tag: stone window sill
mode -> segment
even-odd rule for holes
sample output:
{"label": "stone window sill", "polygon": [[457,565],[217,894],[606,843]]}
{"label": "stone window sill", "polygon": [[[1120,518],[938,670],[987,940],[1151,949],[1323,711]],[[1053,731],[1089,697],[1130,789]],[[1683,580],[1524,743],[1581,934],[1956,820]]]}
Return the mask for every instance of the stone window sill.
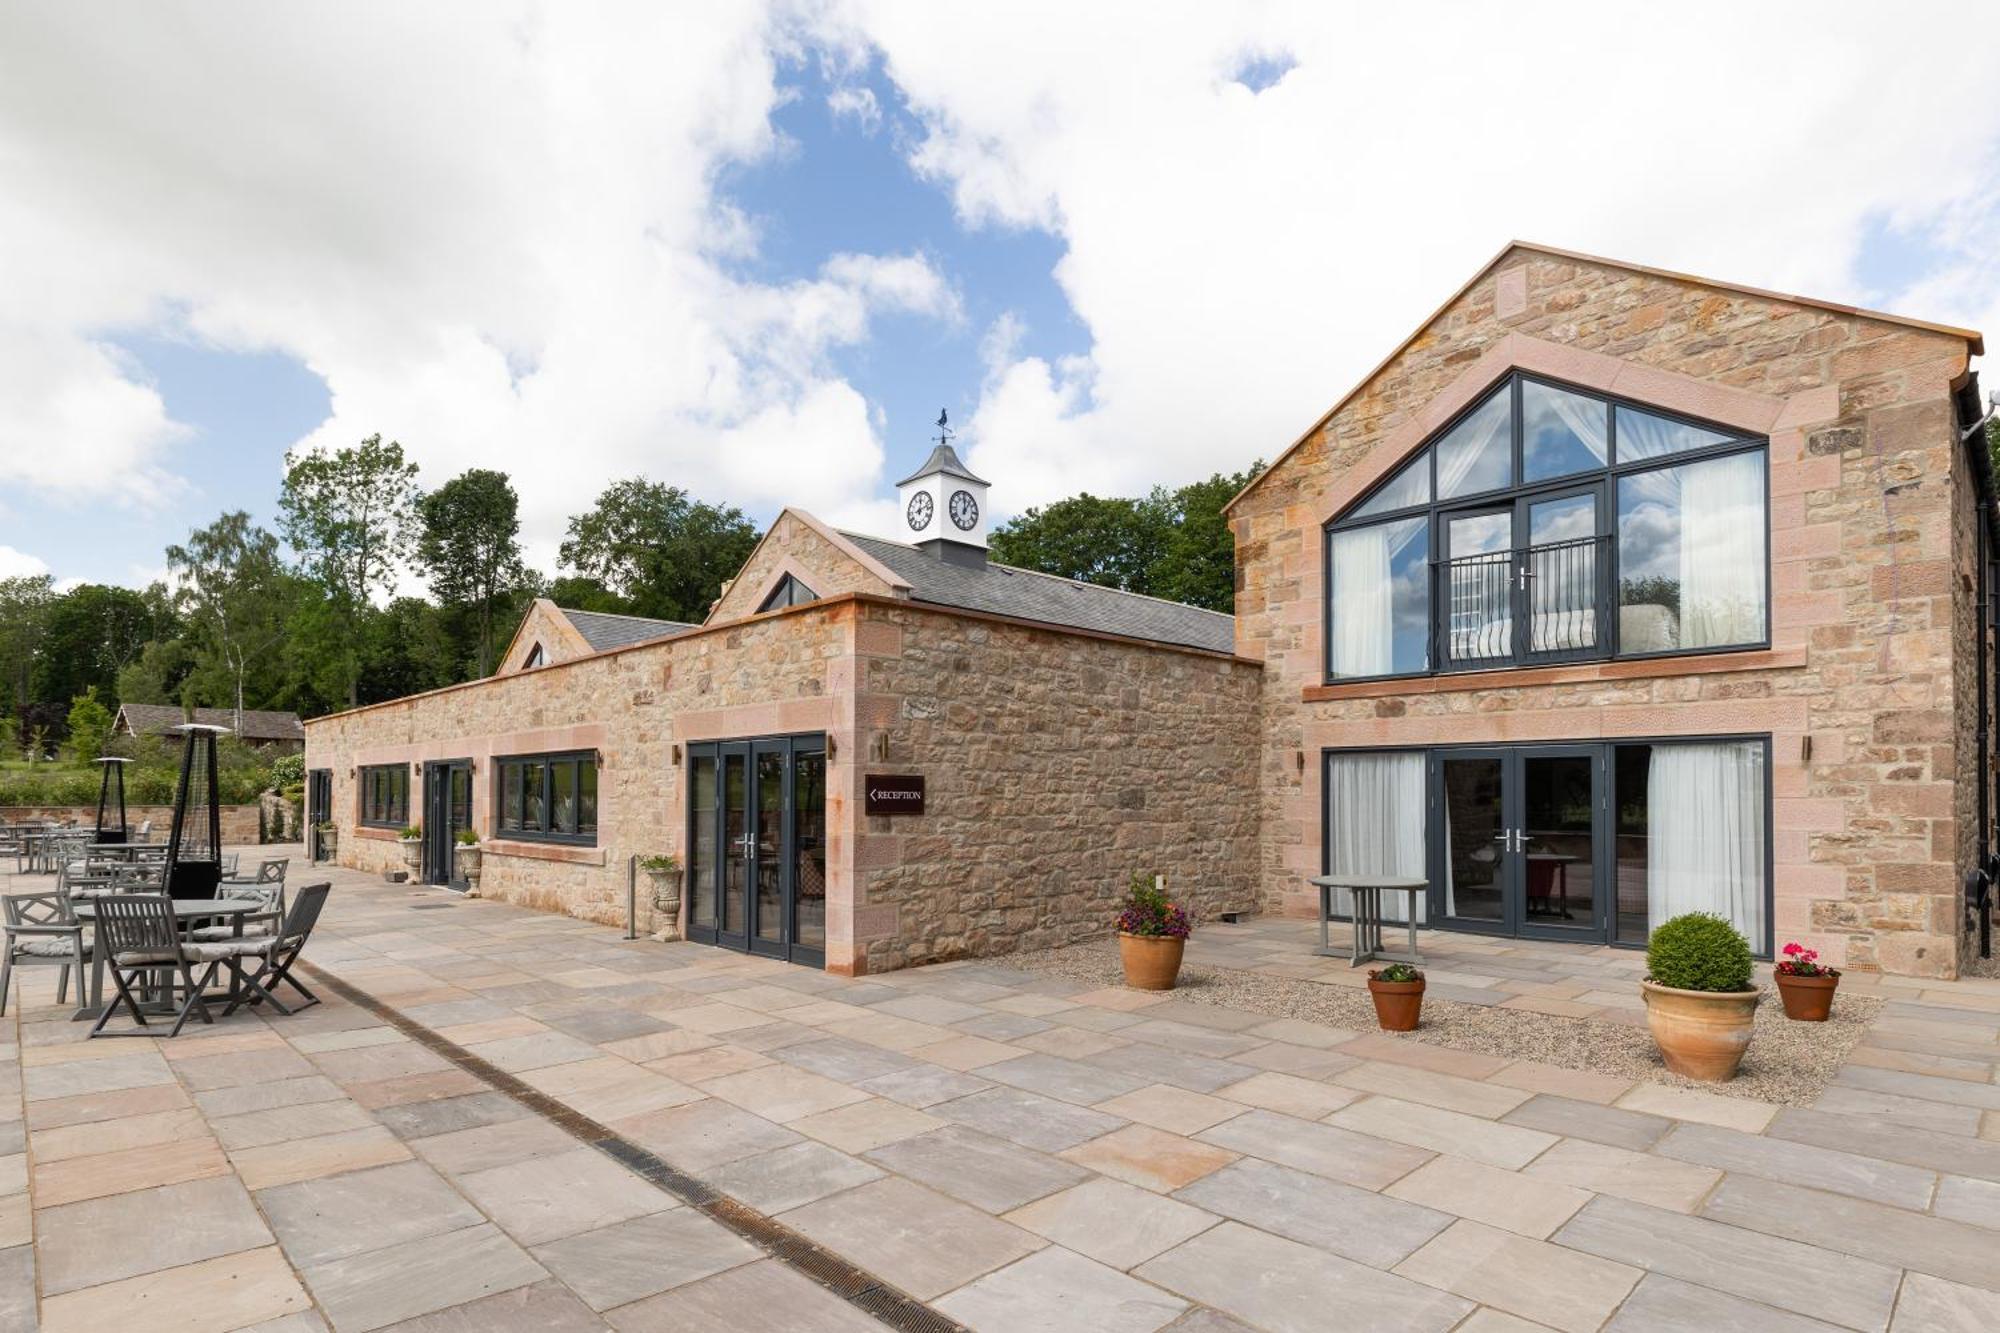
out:
{"label": "stone window sill", "polygon": [[1416,695],[1461,693],[1469,691],[1767,670],[1802,668],[1808,663],[1804,648],[1778,648],[1755,651],[1522,668],[1342,684],[1309,685],[1301,691],[1304,703]]}
{"label": "stone window sill", "polygon": [[601,866],[606,864],[605,851],[599,847],[594,847],[493,839],[478,844],[488,855],[582,865]]}

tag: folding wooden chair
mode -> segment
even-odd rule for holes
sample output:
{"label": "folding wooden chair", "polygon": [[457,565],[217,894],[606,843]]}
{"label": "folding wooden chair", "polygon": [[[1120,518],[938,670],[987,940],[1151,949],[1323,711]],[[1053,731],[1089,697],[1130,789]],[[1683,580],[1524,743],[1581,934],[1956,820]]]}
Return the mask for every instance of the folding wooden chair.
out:
{"label": "folding wooden chair", "polygon": [[241,1005],[267,1001],[281,1014],[288,1015],[295,1011],[279,1001],[275,993],[281,984],[287,984],[304,997],[304,1003],[294,1005],[299,1010],[321,1002],[291,971],[309,939],[332,887],[329,882],[302,886],[277,930],[271,935],[248,937],[218,945],[203,945],[199,948],[231,948],[239,959],[258,959],[259,965],[254,972],[239,972],[244,991],[224,1010],[225,1017]]}

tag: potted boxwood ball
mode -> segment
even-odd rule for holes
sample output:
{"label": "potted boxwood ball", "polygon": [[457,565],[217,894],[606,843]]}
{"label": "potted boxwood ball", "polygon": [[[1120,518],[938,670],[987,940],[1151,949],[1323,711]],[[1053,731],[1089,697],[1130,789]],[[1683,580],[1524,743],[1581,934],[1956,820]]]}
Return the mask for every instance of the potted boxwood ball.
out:
{"label": "potted boxwood ball", "polygon": [[1748,941],[1726,920],[1713,914],[1697,912],[1672,918],[1653,931],[1648,943],[1648,977],[1641,983],[1650,1030],[1670,1071],[1700,1081],[1726,1081],[1732,1079],[1752,1037],[1755,1009],[1763,993],[1753,985],[1753,964]]}
{"label": "potted boxwood ball", "polygon": [[1167,899],[1163,878],[1133,875],[1126,904],[1116,923],[1122,964],[1127,987],[1145,990],[1168,990],[1174,987],[1191,925],[1184,910]]}
{"label": "potted boxwood ball", "polygon": [[1791,941],[1782,950],[1783,958],[1774,966],[1774,977],[1787,1018],[1799,1021],[1823,1022],[1827,1020],[1841,973],[1836,969],[1820,965],[1818,952]]}
{"label": "potted boxwood ball", "polygon": [[1426,983],[1423,975],[1417,968],[1405,963],[1396,963],[1368,973],[1367,984],[1376,1012],[1379,1026],[1386,1031],[1414,1031],[1419,1025],[1421,1006]]}

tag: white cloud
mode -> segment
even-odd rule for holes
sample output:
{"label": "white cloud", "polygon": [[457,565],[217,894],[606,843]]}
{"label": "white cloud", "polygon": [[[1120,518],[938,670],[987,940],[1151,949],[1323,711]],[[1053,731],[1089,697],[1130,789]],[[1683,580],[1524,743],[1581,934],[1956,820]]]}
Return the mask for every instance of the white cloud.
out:
{"label": "white cloud", "polygon": [[182,433],[139,372],[104,347],[112,331],[157,326],[231,349],[281,349],[326,379],[332,414],[303,441],[272,440],[268,455],[240,462],[276,478],[286,446],[346,445],[378,430],[400,439],[433,483],[473,464],[506,468],[520,487],[530,553],[549,565],[564,522],[612,479],[641,472],[719,500],[838,507],[876,493],[883,450],[862,396],[828,364],[832,350],[862,341],[884,311],[956,321],[960,298],[926,255],[837,254],[812,279],[769,286],[732,277],[727,262],[754,253],[756,224],[716,197],[718,169],[783,151],[768,117],[781,100],[774,53],[793,49],[785,25],[756,5],[592,7],[470,1],[411,6],[126,5],[112,18],[60,6],[13,7],[0,14],[0,380],[0,482],[52,497],[157,496],[174,485],[172,447]]}
{"label": "white cloud", "polygon": [[[1086,358],[1052,364],[1021,347],[991,373],[967,432],[972,466],[995,481],[994,502],[1016,509],[1088,486],[1126,492],[1274,456],[1510,237],[1714,276],[2000,329],[2000,225],[1994,151],[2000,106],[1989,94],[1991,62],[1976,42],[1939,42],[1938,33],[1981,30],[1974,6],[1921,4],[1885,24],[1873,4],[1804,4],[1629,10],[1608,26],[1599,5],[1493,6],[1080,6],[1055,0],[967,8],[855,0],[829,22],[850,47],[872,45],[924,130],[910,161],[948,192],[967,226],[1050,229],[1067,245],[1055,277],[1092,339]],[[1893,290],[1871,290],[1854,265],[1863,236],[1885,219],[1923,260],[1924,275]]]}
{"label": "white cloud", "polygon": [[6,545],[0,545],[0,579],[44,575],[50,572],[49,566],[39,558]]}
{"label": "white cloud", "polygon": [[874,92],[865,86],[855,85],[835,88],[827,97],[828,108],[836,119],[852,119],[865,133],[873,134],[881,127],[883,115]]}

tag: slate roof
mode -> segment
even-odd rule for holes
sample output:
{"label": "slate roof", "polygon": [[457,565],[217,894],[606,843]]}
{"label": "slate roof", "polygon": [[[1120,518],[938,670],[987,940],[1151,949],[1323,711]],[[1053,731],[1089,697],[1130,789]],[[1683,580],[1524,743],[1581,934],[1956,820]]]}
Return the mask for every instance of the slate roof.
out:
{"label": "slate roof", "polygon": [[[299,715],[289,711],[243,710],[240,737],[247,741],[304,741],[305,735]],[[180,706],[127,703],[119,709],[118,726],[136,735],[165,733],[187,721]],[[197,724],[235,729],[234,710],[217,708],[195,709],[194,720]]]}
{"label": "slate roof", "polygon": [[950,564],[909,545],[845,531],[842,535],[910,586],[912,600],[1225,653],[1234,653],[1234,619],[1231,615],[995,563],[979,569]]}
{"label": "slate roof", "polygon": [[585,639],[593,651],[602,651],[669,636],[694,628],[692,624],[624,615],[559,608]]}

